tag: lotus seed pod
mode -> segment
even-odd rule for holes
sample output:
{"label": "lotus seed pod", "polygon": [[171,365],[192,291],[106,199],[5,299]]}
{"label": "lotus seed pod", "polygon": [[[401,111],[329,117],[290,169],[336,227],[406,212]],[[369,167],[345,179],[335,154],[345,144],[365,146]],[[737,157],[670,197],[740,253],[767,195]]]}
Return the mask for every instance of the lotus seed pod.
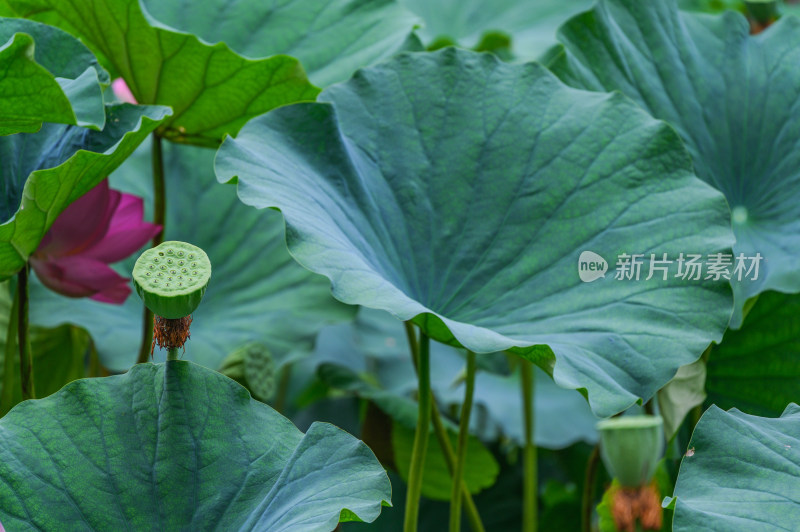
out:
{"label": "lotus seed pod", "polygon": [[241,348],[244,352],[244,359],[245,377],[248,383],[248,387],[255,398],[265,402],[271,400],[274,395],[276,387],[276,367],[272,353],[262,344],[254,343]]}
{"label": "lotus seed pod", "polygon": [[660,416],[624,416],[601,421],[596,425],[600,435],[601,455],[604,464],[609,472],[624,488],[635,488],[646,484],[651,481],[664,448],[663,421]]}
{"label": "lotus seed pod", "polygon": [[[133,270],[134,287],[146,305],[155,315],[170,319],[178,319],[192,314],[200,304],[211,275],[211,264],[205,252],[201,249],[188,243],[177,241],[167,241],[144,252],[135,263]],[[180,262],[193,264],[185,273],[181,268]]]}
{"label": "lotus seed pod", "polygon": [[228,355],[222,362],[217,371],[241,384],[242,386],[247,387],[247,382],[245,378],[244,359],[244,350],[238,348],[237,350]]}
{"label": "lotus seed pod", "polygon": [[274,395],[276,387],[276,366],[272,354],[265,345],[257,343],[251,343],[237,349],[227,356],[223,361],[218,371],[249,389],[253,397],[264,402],[271,400]]}

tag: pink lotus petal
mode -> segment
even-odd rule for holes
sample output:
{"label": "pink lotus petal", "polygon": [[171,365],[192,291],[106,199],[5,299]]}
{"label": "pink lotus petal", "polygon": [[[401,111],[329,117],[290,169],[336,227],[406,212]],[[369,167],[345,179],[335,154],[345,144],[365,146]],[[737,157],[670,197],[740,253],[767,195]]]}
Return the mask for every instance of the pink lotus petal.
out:
{"label": "pink lotus petal", "polygon": [[43,284],[55,291],[69,297],[89,297],[99,301],[121,304],[131,292],[128,281],[106,265],[124,259],[140,248],[161,230],[160,226],[143,221],[143,199],[111,189],[105,179],[99,184],[73,203],[60,215],[42,240],[38,249],[31,257],[30,262]]}
{"label": "pink lotus petal", "polygon": [[40,257],[56,257],[71,254],[76,254],[97,243],[104,237],[113,214],[121,199],[121,192],[110,190],[106,179],[68,206],[57,218],[41,242],[35,254]]}
{"label": "pink lotus petal", "polygon": [[91,258],[107,263],[117,262],[129,256],[139,249],[155,236],[161,230],[161,226],[142,221],[143,215],[143,200],[133,195],[122,193],[120,202],[112,217],[109,228],[103,239],[81,254],[86,257]]}
{"label": "pink lotus petal", "polygon": [[127,103],[136,104],[138,103],[133,94],[126,83],[123,78],[118,78],[113,81],[111,86],[114,93],[117,98],[121,101]]}
{"label": "pink lotus petal", "polygon": [[131,292],[127,279],[122,277],[104,263],[92,259],[76,256],[70,256],[49,260],[41,260],[32,256],[30,263],[42,283],[49,288],[63,295],[70,297],[89,297],[111,303],[122,304]]}
{"label": "pink lotus petal", "polygon": [[128,227],[141,224],[144,216],[144,203],[142,198],[126,193],[122,193],[122,197],[112,218],[110,224],[109,233],[114,232],[115,229],[122,227]]}
{"label": "pink lotus petal", "polygon": [[101,292],[91,296],[90,299],[100,302],[119,305],[123,304],[132,291],[129,285],[128,279],[124,278],[120,278],[120,281],[116,285],[107,287]]}

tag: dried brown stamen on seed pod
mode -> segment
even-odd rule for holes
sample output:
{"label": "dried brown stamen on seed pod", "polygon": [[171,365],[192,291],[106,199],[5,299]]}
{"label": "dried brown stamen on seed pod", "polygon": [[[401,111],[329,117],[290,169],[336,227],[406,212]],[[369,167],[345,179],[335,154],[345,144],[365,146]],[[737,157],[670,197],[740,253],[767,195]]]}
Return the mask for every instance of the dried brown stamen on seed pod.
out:
{"label": "dried brown stamen on seed pod", "polygon": [[190,325],[192,321],[192,316],[191,315],[176,319],[169,319],[159,316],[154,316],[153,341],[151,347],[151,357],[157,344],[160,348],[171,349],[184,348],[185,343],[190,337]]}

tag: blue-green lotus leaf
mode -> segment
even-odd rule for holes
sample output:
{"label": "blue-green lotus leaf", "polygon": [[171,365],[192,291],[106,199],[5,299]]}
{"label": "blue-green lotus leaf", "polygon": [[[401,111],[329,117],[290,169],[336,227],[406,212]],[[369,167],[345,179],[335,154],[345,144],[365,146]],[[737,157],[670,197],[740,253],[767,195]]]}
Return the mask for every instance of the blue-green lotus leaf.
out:
{"label": "blue-green lotus leaf", "polygon": [[589,283],[580,282],[578,261],[587,249],[612,262],[622,253],[663,254],[677,259],[680,252],[716,253],[732,245],[728,209],[722,195],[692,175],[689,157],[674,131],[619,94],[605,95],[567,88],[539,64],[510,65],[493,56],[450,48],[431,54],[404,54],[383,64],[360,71],[349,82],[330,87],[321,94],[321,102],[283,107],[251,121],[236,139],[226,139],[216,158],[217,177],[223,182],[238,177],[239,198],[256,208],[280,208],[286,221],[289,251],[303,265],[330,278],[334,296],[344,302],[386,310],[402,320],[413,320],[436,340],[484,353],[512,349],[551,370],[559,386],[586,389],[593,410],[600,415],[613,414],[654,393],[682,366],[697,359],[710,341],[719,339],[730,315],[730,289],[725,281],[687,281],[660,274],[649,280],[618,280],[610,273]]}
{"label": "blue-green lotus leaf", "polygon": [[171,361],[164,364],[139,364],[125,375],[75,381],[48,398],[20,403],[0,421],[0,521],[7,530],[268,530],[272,532],[327,532],[336,528],[341,514],[372,522],[392,495],[389,479],[372,452],[363,443],[332,425],[316,422],[305,434],[268,406],[253,400],[244,388],[220,374],[185,361]]}
{"label": "blue-green lotus leaf", "polygon": [[594,9],[571,20],[558,31],[565,50],[550,67],[569,85],[592,90],[623,92],[656,117],[667,121],[679,132],[691,154],[697,176],[720,190],[730,203],[735,240],[734,256],[753,257],[762,255],[758,275],[731,275],[736,301],[732,327],[741,325],[743,304],[750,298],[768,289],[788,293],[800,292],[800,171],[800,75],[800,19],[788,15],[759,35],[749,36],[750,27],[744,16],[732,10],[716,17],[679,12],[674,1],[600,0]]}
{"label": "blue-green lotus leaf", "polygon": [[699,530],[712,530],[721,532],[795,530],[800,520],[800,419],[800,407],[791,403],[780,418],[766,418],[745,414],[735,409],[726,412],[715,406],[706,411],[696,426],[678,475],[673,498],[665,499],[664,504],[674,508],[673,530],[677,532],[693,532]]}

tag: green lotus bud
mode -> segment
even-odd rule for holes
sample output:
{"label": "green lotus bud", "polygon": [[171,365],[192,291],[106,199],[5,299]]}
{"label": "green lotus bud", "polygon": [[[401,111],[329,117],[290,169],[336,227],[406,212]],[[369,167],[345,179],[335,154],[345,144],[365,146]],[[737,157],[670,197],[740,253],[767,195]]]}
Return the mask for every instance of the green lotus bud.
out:
{"label": "green lotus bud", "polygon": [[639,487],[651,481],[664,448],[663,421],[660,416],[624,416],[601,421],[596,425],[600,435],[600,448],[602,460],[610,474],[624,487],[629,488]]}
{"label": "green lotus bud", "polygon": [[211,276],[211,265],[207,255],[202,249],[187,243],[178,241],[167,241],[144,252],[135,263],[133,270],[133,280],[135,289],[146,305],[155,315],[170,319],[178,319],[188,316],[194,312],[200,303]]}

